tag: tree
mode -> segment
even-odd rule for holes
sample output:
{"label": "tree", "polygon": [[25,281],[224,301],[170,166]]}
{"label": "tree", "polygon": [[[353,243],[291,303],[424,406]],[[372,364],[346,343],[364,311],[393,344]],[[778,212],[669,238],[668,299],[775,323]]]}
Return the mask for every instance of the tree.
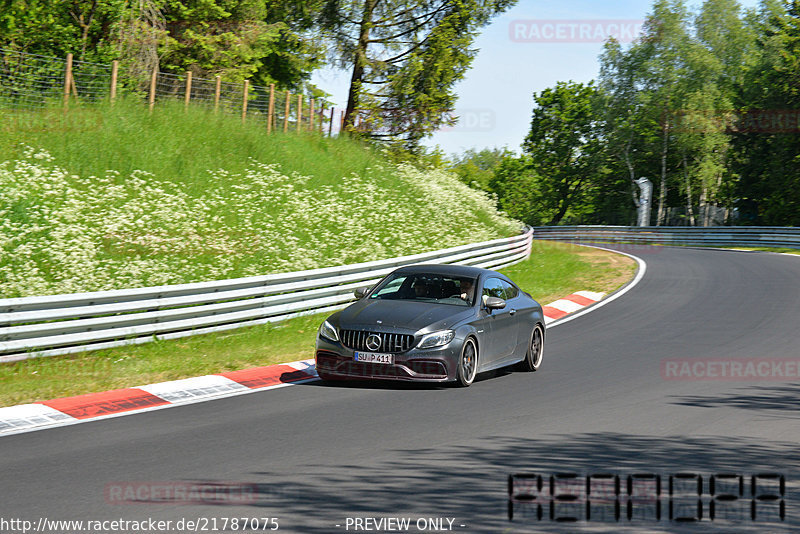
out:
{"label": "tree", "polygon": [[685,81],[691,81],[691,72],[686,63],[687,47],[692,42],[687,31],[688,13],[683,0],[657,0],[644,25],[639,51],[644,57],[642,64],[642,99],[652,118],[658,117],[660,124],[660,163],[658,205],[656,225],[664,224],[668,187],[669,160],[671,139],[678,118],[680,105],[685,95]]}
{"label": "tree", "polygon": [[558,224],[569,210],[576,207],[589,196],[592,189],[605,171],[606,154],[602,137],[602,124],[596,107],[600,100],[598,91],[592,83],[559,82],[555,87],[546,89],[534,97],[535,103],[530,131],[523,144],[523,150],[528,157],[531,167],[540,178],[539,193],[542,203],[550,214],[548,224]]}
{"label": "tree", "polygon": [[[599,108],[602,114],[604,127],[603,138],[612,168],[611,174],[627,175],[627,186],[633,206],[638,209],[641,205],[639,188],[636,183],[636,179],[648,174],[653,158],[653,148],[657,141],[659,124],[643,103],[647,100],[643,98],[643,87],[644,55],[641,48],[635,46],[625,52],[617,40],[612,39],[606,43],[600,59],[599,97],[601,101]],[[625,213],[629,211],[622,208],[621,212]]]}
{"label": "tree", "polygon": [[697,45],[691,48],[688,60],[693,72],[694,86],[688,91],[682,131],[678,143],[682,147],[684,172],[690,216],[693,216],[691,192],[693,183],[699,190],[699,213],[703,227],[711,224],[711,208],[723,203],[728,221],[732,200],[730,196],[735,175],[730,171],[731,127],[736,115],[736,96],[743,84],[747,65],[755,52],[755,33],[741,18],[737,0],[705,0],[694,22]]}
{"label": "tree", "polygon": [[162,0],[0,0],[0,46],[38,54],[64,57],[68,53],[74,53],[78,59],[107,63],[118,58],[134,77],[143,78],[155,68],[178,74],[191,70],[197,76],[221,76],[224,80],[234,82],[250,79],[260,85],[275,83],[281,88],[298,89],[308,84],[311,72],[323,62],[323,48],[312,32],[322,0]]}
{"label": "tree", "polygon": [[743,222],[755,224],[800,226],[800,126],[800,38],[800,2],[793,0],[785,3],[771,0],[764,0],[759,11],[750,19],[758,35],[758,55],[747,68],[739,97],[740,105],[745,111],[733,134],[733,170],[739,177],[735,191]]}
{"label": "tree", "polygon": [[513,157],[513,153],[506,148],[501,149],[497,148],[491,149],[485,148],[479,151],[473,149],[469,149],[459,156],[454,156],[452,165],[449,167],[458,177],[462,182],[475,188],[486,191],[490,191],[490,181],[494,178],[496,170],[505,159]]}
{"label": "tree", "polygon": [[[753,34],[739,16],[739,6],[735,0],[706,0],[696,16],[690,16],[682,1],[658,1],[648,19],[642,39],[624,51],[617,42],[607,43],[601,62],[600,85],[606,96],[607,143],[617,162],[624,164],[631,180],[637,176],[659,176],[659,206],[656,224],[664,224],[667,204],[675,205],[679,190],[685,197],[688,224],[710,224],[711,204],[723,203],[730,205],[730,183],[735,179],[727,165],[730,149],[730,124],[732,120],[735,95],[743,80],[744,66],[753,50]],[[638,203],[637,188],[631,187],[634,203]],[[695,217],[698,202],[701,216]],[[723,189],[729,200],[721,198]]]}
{"label": "tree", "polygon": [[416,148],[420,139],[444,124],[453,123],[449,113],[453,110],[455,99],[453,85],[461,79],[470,65],[475,53],[470,47],[478,29],[487,23],[492,16],[515,4],[517,0],[327,0],[319,20],[334,46],[334,55],[340,65],[351,69],[351,79],[345,116],[345,126],[352,130],[364,127],[374,138],[403,141],[410,150]]}
{"label": "tree", "polygon": [[108,0],[101,2],[97,0],[0,0],[0,46],[20,51],[46,55],[64,56],[68,52],[75,54],[76,58],[88,61],[106,61],[114,55],[114,44],[111,35],[112,29],[124,7],[126,0]]}
{"label": "tree", "polygon": [[236,82],[248,79],[259,85],[274,83],[286,88],[299,88],[310,76],[311,71],[320,64],[322,50],[310,37],[302,35],[314,25],[312,10],[322,2],[310,1],[302,3],[272,0],[166,0],[163,11],[168,38],[161,48],[161,65],[164,71],[179,73],[191,70],[199,76],[221,75],[225,80]]}
{"label": "tree", "polygon": [[488,183],[489,190],[497,196],[499,208],[510,216],[533,226],[544,225],[552,219],[550,207],[546,203],[541,191],[541,178],[536,174],[529,156],[525,155],[518,157],[512,154],[507,154],[501,161],[494,171],[494,175]]}

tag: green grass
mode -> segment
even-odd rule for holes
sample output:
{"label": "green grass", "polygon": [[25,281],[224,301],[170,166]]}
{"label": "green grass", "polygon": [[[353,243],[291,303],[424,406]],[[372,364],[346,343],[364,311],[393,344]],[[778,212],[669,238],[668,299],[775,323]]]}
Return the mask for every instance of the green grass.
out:
{"label": "green grass", "polygon": [[[325,315],[313,315],[264,326],[250,327],[224,332],[79,354],[34,359],[0,365],[0,406],[5,406],[164,381],[312,358],[316,331]],[[530,259],[503,270],[543,305],[578,290],[610,292],[631,278],[636,266],[627,258],[607,252],[556,243],[535,241]]]}
{"label": "green grass", "polygon": [[504,269],[503,272],[541,303],[546,304],[579,290],[609,293],[617,289],[632,278],[636,269],[636,263],[624,256],[603,251],[571,244],[533,240],[532,253],[528,260]]}
{"label": "green grass", "polygon": [[[198,106],[185,109],[182,103],[169,101],[157,105],[151,114],[143,103],[135,100],[120,100],[113,106],[106,104],[73,106],[66,115],[60,107],[40,111],[11,114],[0,127],[0,152],[3,160],[22,157],[20,142],[46,150],[54,156],[59,165],[69,172],[84,176],[101,176],[110,168],[126,176],[136,170],[147,170],[157,178],[184,183],[192,191],[202,191],[205,187],[208,171],[223,168],[230,173],[242,173],[247,169],[250,159],[277,164],[288,174],[295,172],[313,178],[312,185],[332,184],[349,173],[365,173],[370,167],[386,163],[378,151],[345,137],[327,137],[291,133],[267,136],[264,121],[253,118],[243,125],[239,117],[224,113],[214,114],[211,110]],[[392,180],[390,173],[383,180]]]}
{"label": "green grass", "polygon": [[794,248],[778,247],[725,247],[734,250],[757,251],[792,254],[800,256],[800,250]]}

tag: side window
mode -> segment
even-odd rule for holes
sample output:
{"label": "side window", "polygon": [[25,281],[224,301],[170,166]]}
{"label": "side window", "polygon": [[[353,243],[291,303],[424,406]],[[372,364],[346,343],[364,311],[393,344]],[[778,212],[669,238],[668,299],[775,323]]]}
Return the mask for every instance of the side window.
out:
{"label": "side window", "polygon": [[503,297],[507,300],[513,299],[518,296],[519,292],[518,288],[502,279],[501,282],[504,288],[505,297]]}
{"label": "side window", "polygon": [[505,299],[505,291],[503,286],[503,282],[499,279],[495,278],[490,278],[485,281],[482,295],[492,297],[497,297]]}

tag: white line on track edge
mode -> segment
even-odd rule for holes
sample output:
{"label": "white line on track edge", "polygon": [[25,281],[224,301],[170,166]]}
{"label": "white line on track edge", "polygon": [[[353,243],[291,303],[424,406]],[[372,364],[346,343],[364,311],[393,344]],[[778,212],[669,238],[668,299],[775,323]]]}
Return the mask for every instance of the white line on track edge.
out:
{"label": "white line on track edge", "polygon": [[603,250],[624,255],[633,259],[637,262],[638,266],[637,272],[633,280],[621,289],[607,298],[589,306],[583,310],[566,316],[550,324],[545,328],[550,329],[565,323],[600,308],[625,294],[639,283],[643,277],[647,269],[647,264],[643,259],[628,253],[603,247],[583,244],[577,244],[577,246],[581,246]]}

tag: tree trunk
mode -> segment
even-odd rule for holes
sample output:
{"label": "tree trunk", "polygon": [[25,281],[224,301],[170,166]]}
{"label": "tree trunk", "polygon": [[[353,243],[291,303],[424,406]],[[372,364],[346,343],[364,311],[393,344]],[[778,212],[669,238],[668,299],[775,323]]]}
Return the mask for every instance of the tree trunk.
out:
{"label": "tree trunk", "polygon": [[559,207],[558,211],[547,225],[552,226],[558,225],[565,215],[568,208],[568,201],[563,201]]}
{"label": "tree trunk", "polygon": [[630,147],[633,139],[629,139],[622,154],[624,163],[628,169],[631,188],[632,200],[638,211],[641,205],[640,196],[640,189],[636,183],[635,172],[633,164],[630,157]]}
{"label": "tree trunk", "polygon": [[93,1],[88,14],[86,17],[82,11],[79,15],[74,12],[70,12],[73,18],[82,30],[81,43],[81,51],[80,58],[83,59],[86,51],[88,39],[88,35],[97,8],[98,0],[93,0]]}
{"label": "tree trunk", "polygon": [[344,123],[345,130],[351,128],[355,125],[355,114],[358,108],[362,82],[367,62],[367,50],[373,14],[376,6],[379,0],[366,0],[364,4],[364,8],[360,25],[360,30],[359,39],[356,47],[352,74],[348,97],[348,102],[345,114]]}
{"label": "tree trunk", "polygon": [[683,166],[687,196],[687,214],[689,217],[689,221],[691,226],[696,226],[696,222],[694,212],[693,213],[692,197],[691,180],[690,182],[687,166],[687,162],[685,152],[683,158]]}
{"label": "tree trunk", "polygon": [[700,216],[702,223],[703,228],[708,226],[709,212],[709,206],[707,200],[707,189],[704,185],[700,197]]}
{"label": "tree trunk", "polygon": [[657,226],[661,226],[664,218],[664,206],[666,195],[666,180],[667,166],[668,144],[669,131],[670,127],[669,118],[666,118],[662,129],[662,136],[661,171],[658,212],[657,219]]}

